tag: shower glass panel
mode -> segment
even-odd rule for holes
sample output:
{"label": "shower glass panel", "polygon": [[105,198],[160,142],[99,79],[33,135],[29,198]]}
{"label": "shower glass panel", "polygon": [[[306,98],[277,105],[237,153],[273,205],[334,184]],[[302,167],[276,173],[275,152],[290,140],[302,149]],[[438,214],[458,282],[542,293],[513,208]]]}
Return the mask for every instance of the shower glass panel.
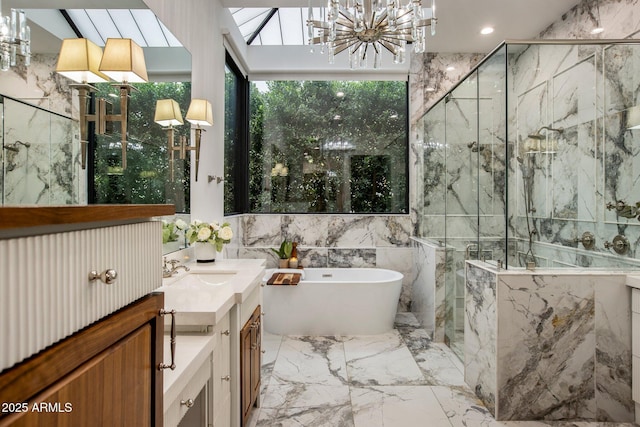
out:
{"label": "shower glass panel", "polygon": [[506,115],[506,108],[505,97],[507,79],[505,65],[506,48],[502,47],[477,68],[478,101],[478,162],[476,168],[478,175],[478,234],[479,258],[504,263],[506,259],[506,242],[503,236],[505,231],[506,163],[507,142],[505,121]]}
{"label": "shower glass panel", "polygon": [[2,151],[0,155],[2,170],[0,187],[3,205],[57,205],[86,203],[86,176],[80,165],[79,153],[80,145],[74,134],[75,123],[72,119],[15,99],[0,96],[0,107],[2,111]]}
{"label": "shower glass panel", "polygon": [[465,260],[484,260],[502,268],[596,268],[636,270],[640,267],[640,185],[640,124],[633,119],[640,114],[640,42],[632,40],[577,40],[573,41],[508,42],[497,48],[451,90],[432,106],[417,124],[418,134],[423,140],[421,192],[418,200],[420,237],[446,247],[446,263],[443,281],[445,288],[445,339],[455,351],[460,342],[465,284]]}
{"label": "shower glass panel", "polygon": [[478,257],[478,193],[479,183],[478,160],[481,151],[478,139],[478,115],[477,78],[473,73],[445,99],[446,139],[446,185],[445,200],[446,212],[445,221],[446,245],[450,250],[446,251],[445,294],[446,317],[445,322],[445,341],[461,358],[463,353],[465,266],[465,258]]}

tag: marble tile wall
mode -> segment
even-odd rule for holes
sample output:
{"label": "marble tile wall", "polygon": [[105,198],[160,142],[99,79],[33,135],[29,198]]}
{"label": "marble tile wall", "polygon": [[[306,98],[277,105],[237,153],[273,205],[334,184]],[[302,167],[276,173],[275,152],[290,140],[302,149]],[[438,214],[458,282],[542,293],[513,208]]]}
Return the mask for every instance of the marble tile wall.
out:
{"label": "marble tile wall", "polygon": [[497,271],[471,262],[467,270],[467,301],[465,325],[465,379],[498,420],[548,420],[581,419],[599,421],[632,422],[634,418],[634,406],[631,397],[631,367],[630,292],[625,283],[625,275],[583,270],[561,273]]}
{"label": "marble tile wall", "polygon": [[300,264],[305,267],[371,267],[386,268],[398,271],[404,275],[403,286],[398,307],[399,311],[409,311],[411,303],[411,286],[413,270],[413,258],[410,239],[413,231],[411,217],[398,215],[257,215],[248,214],[235,217],[234,221],[238,221],[238,238],[234,243],[227,245],[225,255],[234,258],[267,258],[267,268],[275,268],[277,260],[270,248],[277,248],[284,239],[298,242],[298,251]]}
{"label": "marble tile wall", "polygon": [[37,205],[85,204],[87,200],[86,181],[86,171],[81,169],[80,147],[77,122],[70,118],[77,113],[77,99],[73,99],[67,79],[61,78],[55,73],[56,55],[33,55],[30,67],[19,65],[2,74],[0,81],[0,94],[23,101],[26,105],[5,97],[4,106],[3,141],[4,149],[0,151],[0,158],[4,172],[0,180],[3,204],[12,205],[28,204]]}
{"label": "marble tile wall", "polygon": [[446,266],[446,248],[434,242],[430,242],[417,238],[412,238],[413,258],[413,279],[411,289],[411,310],[421,325],[430,335],[432,340],[436,342],[444,342],[445,336],[445,312],[446,308],[445,299],[445,283],[444,278]]}
{"label": "marble tile wall", "polygon": [[[605,208],[607,203],[621,200],[633,205],[640,199],[640,194],[633,182],[638,177],[637,162],[640,133],[626,129],[627,110],[636,104],[637,79],[633,77],[638,72],[640,61],[640,45],[632,46],[625,45],[608,47],[578,46],[533,46],[509,58],[514,77],[512,91],[517,109],[510,117],[511,140],[515,142],[522,161],[510,161],[510,189],[510,206],[510,235],[528,239],[521,231],[534,228],[538,231],[534,241],[576,247],[580,246],[573,240],[586,231],[595,234],[596,246],[592,251],[574,259],[580,267],[597,264],[592,258],[607,259],[613,252],[604,246],[604,241],[611,241],[618,233],[626,236],[631,243],[629,253],[618,256],[621,262],[631,263],[636,257],[637,243],[640,238],[640,223],[634,218],[626,218]],[[546,131],[557,139],[549,143],[553,148],[550,153],[526,151],[531,140],[528,136],[544,126],[563,130],[562,134]],[[534,212],[530,212],[527,227],[526,198],[529,194]],[[532,251],[535,257],[546,251],[538,245]]]}
{"label": "marble tile wall", "polygon": [[496,308],[497,304],[496,287],[497,277],[495,273],[472,264],[467,264],[466,277],[464,339],[464,349],[465,381],[497,420],[497,414],[496,401],[498,392],[496,380],[498,367],[497,362],[496,344],[498,337],[496,327],[498,314]]}

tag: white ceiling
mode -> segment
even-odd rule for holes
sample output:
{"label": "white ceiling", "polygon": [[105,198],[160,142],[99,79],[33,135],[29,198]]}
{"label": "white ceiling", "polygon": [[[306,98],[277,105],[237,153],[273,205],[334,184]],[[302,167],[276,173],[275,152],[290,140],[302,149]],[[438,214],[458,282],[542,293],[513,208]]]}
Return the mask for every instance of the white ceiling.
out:
{"label": "white ceiling", "polygon": [[[488,53],[501,42],[508,39],[532,39],[577,4],[580,0],[435,0],[438,22],[436,35],[427,39],[427,50],[433,52],[465,52]],[[308,7],[308,0],[222,0],[223,5],[230,8],[249,7]],[[496,29],[492,35],[480,36],[480,30],[486,26],[492,26]],[[312,0],[312,6],[323,6],[326,2]],[[423,0],[423,6],[430,7],[430,0]]]}
{"label": "white ceiling", "polygon": [[[436,35],[427,39],[427,52],[465,53],[488,53],[504,40],[522,40],[535,38],[552,23],[558,20],[581,0],[435,0],[438,22]],[[242,50],[246,56],[243,64],[256,80],[260,74],[314,73],[349,71],[347,58],[336,57],[336,65],[329,66],[325,56],[318,54],[310,54],[307,46],[251,46]],[[29,18],[29,9],[49,9],[60,17],[59,9],[130,9],[146,9],[142,0],[3,0],[2,5],[5,13],[12,7],[25,8]],[[308,7],[309,0],[209,0],[220,1],[225,8],[245,8],[258,7],[263,8]],[[58,53],[61,42],[37,25],[32,25],[32,49],[34,53]],[[385,69],[393,75],[400,74],[407,76],[408,64],[398,65],[383,60]],[[487,36],[480,35],[480,30],[487,25],[495,27],[495,32]],[[57,32],[59,38],[76,36],[68,29]],[[237,33],[240,37],[231,44],[237,47],[245,42],[236,28],[231,34]],[[311,0],[313,7],[320,7],[326,5],[326,0]],[[174,70],[159,70],[168,74],[185,72],[181,67]],[[423,0],[423,6],[431,7],[431,0]],[[167,56],[157,52],[156,57],[161,58]],[[49,18],[38,22],[52,22]],[[187,55],[185,65],[189,67]],[[67,24],[62,20],[62,26]]]}

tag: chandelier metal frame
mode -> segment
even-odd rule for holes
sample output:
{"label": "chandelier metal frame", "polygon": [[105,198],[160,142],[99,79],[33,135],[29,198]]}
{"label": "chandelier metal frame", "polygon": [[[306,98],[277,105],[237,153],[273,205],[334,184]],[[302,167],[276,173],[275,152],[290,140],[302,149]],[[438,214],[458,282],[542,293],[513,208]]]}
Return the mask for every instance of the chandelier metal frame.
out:
{"label": "chandelier metal frame", "polygon": [[366,68],[368,55],[372,53],[374,57],[374,68],[380,68],[383,47],[394,56],[394,63],[405,63],[406,43],[412,43],[415,53],[423,53],[426,48],[426,29],[430,26],[432,36],[435,35],[437,19],[435,15],[435,0],[431,0],[431,8],[423,8],[421,0],[410,0],[406,5],[402,5],[400,0],[328,0],[327,7],[321,9],[322,20],[316,20],[313,16],[313,8],[309,5],[307,24],[309,43],[313,52],[313,45],[322,45],[322,52],[327,51],[330,64],[334,62],[334,56],[347,50],[350,56],[350,65],[351,69]]}

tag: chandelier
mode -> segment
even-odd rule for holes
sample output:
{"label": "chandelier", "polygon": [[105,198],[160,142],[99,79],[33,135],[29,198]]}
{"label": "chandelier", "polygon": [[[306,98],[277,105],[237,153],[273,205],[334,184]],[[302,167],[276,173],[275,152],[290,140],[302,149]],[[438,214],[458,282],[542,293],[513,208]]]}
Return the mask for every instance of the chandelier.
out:
{"label": "chandelier", "polygon": [[8,71],[10,67],[16,65],[16,59],[18,55],[24,57],[24,62],[27,67],[30,63],[30,58],[31,54],[30,45],[30,27],[26,25],[26,16],[24,10],[18,10],[11,8],[10,15],[2,17],[1,12],[1,2],[0,5],[0,71]]}
{"label": "chandelier", "polygon": [[414,52],[424,53],[426,46],[426,37],[427,27],[430,27],[431,35],[435,35],[436,22],[435,11],[435,0],[432,0],[430,8],[423,8],[421,0],[409,0],[407,4],[401,6],[401,0],[328,0],[328,6],[320,10],[321,20],[314,20],[313,8],[309,5],[307,26],[309,41],[313,53],[313,45],[322,45],[322,52],[327,51],[329,63],[333,64],[335,55],[347,50],[351,69],[366,68],[368,56],[373,56],[373,67],[378,69],[381,65],[382,48],[392,53],[395,64],[405,63],[406,43],[412,43]]}

